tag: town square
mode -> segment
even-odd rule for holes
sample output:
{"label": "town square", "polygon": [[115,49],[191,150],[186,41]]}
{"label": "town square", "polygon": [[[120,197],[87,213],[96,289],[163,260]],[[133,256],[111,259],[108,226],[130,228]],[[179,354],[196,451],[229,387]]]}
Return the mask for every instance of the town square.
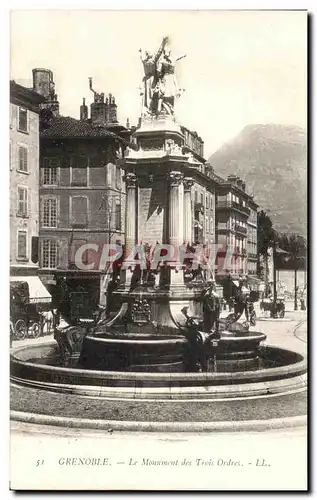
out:
{"label": "town square", "polygon": [[[75,50],[74,38],[59,31],[68,14],[55,10],[52,19],[52,39],[44,33],[48,14],[17,11],[12,16],[12,61],[10,91],[10,386],[12,489],[46,489],[39,476],[51,464],[61,489],[165,489],[307,489],[307,321],[308,305],[307,214],[306,47],[307,13],[303,11],[219,11],[130,13],[137,26],[144,15],[144,30],[133,30],[126,12],[102,11],[99,18],[92,12],[69,11],[68,30],[78,38]],[[105,19],[126,25],[125,42],[109,45],[114,26],[105,34],[102,28]],[[28,33],[30,50],[43,39],[42,52],[22,59],[19,55],[23,30]],[[137,486],[131,467],[147,468],[150,483]],[[37,442],[28,464],[28,473],[20,475],[24,454]],[[39,33],[30,33],[26,20],[44,19]],[[214,28],[207,31],[207,43],[194,36],[208,22]],[[98,467],[113,467],[113,477],[97,478]],[[65,46],[65,55],[58,57],[52,45],[53,37]],[[155,476],[155,466],[170,470],[165,482]],[[86,478],[74,479],[81,467],[93,467]],[[219,468],[217,480],[197,471]],[[66,63],[67,51],[74,49],[74,59]],[[119,454],[123,441],[131,450]],[[229,468],[233,483],[224,484]],[[193,29],[187,38],[180,26]],[[293,95],[293,108],[288,108],[287,97]],[[85,31],[95,23],[94,36]],[[121,483],[119,468],[125,471],[125,480]],[[285,76],[276,69],[285,64]],[[190,472],[182,484],[185,466]],[[109,451],[101,456],[102,442]],[[79,441],[86,451],[80,455]],[[100,43],[105,43],[106,60]]]}

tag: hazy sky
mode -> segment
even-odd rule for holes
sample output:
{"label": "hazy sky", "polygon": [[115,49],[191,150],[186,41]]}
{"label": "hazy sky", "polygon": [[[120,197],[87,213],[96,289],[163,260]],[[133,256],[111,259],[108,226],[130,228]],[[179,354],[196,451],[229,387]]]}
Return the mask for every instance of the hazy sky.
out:
{"label": "hazy sky", "polygon": [[187,89],[177,103],[176,114],[179,121],[187,127],[198,132],[204,140],[206,157],[239,132],[246,125],[256,123],[274,123],[298,125],[306,128],[307,42],[306,32],[307,16],[304,11],[104,11],[91,10],[47,11],[13,11],[11,15],[11,78],[31,87],[32,68],[41,67],[52,69],[60,104],[61,114],[79,117],[79,107],[84,96],[88,105],[93,98],[88,86],[88,77],[94,77],[94,87],[98,92],[113,93],[116,98],[119,119],[124,125],[128,116],[131,124],[136,124],[141,108],[139,88],[143,74],[138,48],[158,49],[163,36],[170,36],[174,55],[186,53],[187,57],[178,63],[177,77],[180,87]]}

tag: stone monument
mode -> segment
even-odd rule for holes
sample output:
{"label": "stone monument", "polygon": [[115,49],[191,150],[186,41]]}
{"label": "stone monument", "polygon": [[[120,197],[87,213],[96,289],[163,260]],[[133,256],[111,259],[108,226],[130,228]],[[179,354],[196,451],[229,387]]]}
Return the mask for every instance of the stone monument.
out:
{"label": "stone monument", "polygon": [[[194,316],[202,315],[202,306],[203,282],[189,286],[184,281],[184,265],[179,257],[192,242],[192,219],[191,190],[193,183],[191,172],[199,164],[190,153],[183,151],[184,137],[175,117],[175,102],[182,92],[178,86],[175,71],[176,64],[185,56],[173,58],[168,37],[165,37],[156,53],[140,50],[144,70],[142,98],[143,109],[138,128],[134,134],[137,150],[129,149],[121,165],[125,171],[126,191],[126,219],[125,264],[117,289],[113,292],[121,306],[115,317],[110,322],[112,327],[119,326],[124,321],[129,324],[128,332],[152,332],[155,324],[155,331],[166,335],[180,333],[180,327],[184,326],[186,319],[181,311],[186,306]],[[128,261],[133,248],[144,248],[150,257],[147,269],[139,270],[131,258],[130,266]],[[168,260],[154,268],[151,264],[157,247],[168,243],[175,250]]]}

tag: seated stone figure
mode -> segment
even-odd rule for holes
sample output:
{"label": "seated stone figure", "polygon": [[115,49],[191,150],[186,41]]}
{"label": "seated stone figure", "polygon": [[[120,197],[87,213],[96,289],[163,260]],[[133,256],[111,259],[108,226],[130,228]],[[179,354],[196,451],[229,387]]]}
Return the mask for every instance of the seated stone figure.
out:
{"label": "seated stone figure", "polygon": [[[217,327],[217,319],[220,317],[216,314],[212,317],[215,319],[209,332],[204,330],[205,321],[200,321],[198,318],[188,315],[188,307],[184,307],[181,312],[183,313],[186,318],[185,329],[185,335],[188,341],[188,345],[187,362],[189,371],[207,371],[208,367],[208,361],[213,355],[218,344],[219,338],[219,333]],[[212,320],[208,320],[210,325]]]}
{"label": "seated stone figure", "polygon": [[68,366],[70,361],[71,357],[78,354],[79,356],[82,346],[83,340],[87,333],[87,328],[82,327],[78,326],[66,326],[61,328],[57,326],[54,331],[54,338],[58,344],[59,348],[60,358],[62,366]]}

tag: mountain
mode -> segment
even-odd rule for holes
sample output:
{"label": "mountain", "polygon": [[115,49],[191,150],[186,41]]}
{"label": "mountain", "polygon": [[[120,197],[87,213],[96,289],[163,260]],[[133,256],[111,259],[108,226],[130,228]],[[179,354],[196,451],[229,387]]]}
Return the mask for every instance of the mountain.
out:
{"label": "mountain", "polygon": [[271,218],[275,229],[279,231],[288,233],[293,232],[306,236],[307,232],[307,132],[303,129],[295,126],[273,125],[250,125],[245,127],[238,136],[225,144],[209,157],[208,161],[214,168],[216,173],[224,178],[234,173],[246,181],[248,191],[254,193],[254,199],[259,205],[259,210],[264,209]]}

